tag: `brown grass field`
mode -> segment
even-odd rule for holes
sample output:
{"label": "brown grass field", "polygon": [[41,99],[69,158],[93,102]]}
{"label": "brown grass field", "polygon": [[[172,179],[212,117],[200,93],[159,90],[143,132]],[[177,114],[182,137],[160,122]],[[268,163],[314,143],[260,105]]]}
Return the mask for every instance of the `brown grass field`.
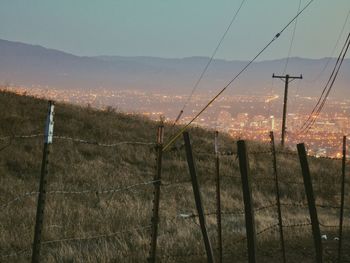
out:
{"label": "brown grass field", "polygon": [[[55,137],[50,154],[46,205],[41,256],[42,262],[145,262],[149,251],[153,190],[152,180],[156,169],[156,153],[154,145],[123,144],[107,147],[83,143]],[[0,208],[0,262],[30,262],[34,231],[35,213],[43,144],[43,136],[28,138],[14,138],[15,135],[43,134],[47,109],[47,101],[0,91],[0,137],[8,137],[0,141]],[[172,149],[164,153],[160,208],[160,219],[158,241],[158,262],[206,262],[204,247],[197,216],[187,218],[183,215],[197,214],[182,140],[181,136]],[[155,142],[157,123],[141,117],[122,114],[109,110],[104,111],[59,103],[55,107],[55,122],[54,135],[81,139],[108,144],[120,142]],[[308,211],[305,194],[298,156],[294,153],[286,155],[280,152],[277,156],[285,240],[287,257],[287,262],[316,262]],[[258,262],[282,262],[277,222],[277,213],[271,153],[251,153],[249,156],[257,238]],[[242,190],[237,157],[233,156],[220,156],[223,246],[224,262],[247,262]],[[309,160],[322,234],[327,235],[327,240],[323,240],[325,262],[336,262],[337,255],[339,214],[341,171],[341,161],[313,158]],[[215,183],[215,159],[213,143],[214,132],[191,127],[190,132],[203,202],[209,234],[214,251],[217,257],[217,243]],[[347,172],[344,229],[344,262],[350,262],[349,180]],[[220,134],[220,151],[235,151],[236,140]],[[269,144],[248,141],[249,152],[264,152],[269,150]],[[174,133],[170,126],[165,126],[165,142]],[[302,226],[291,226],[306,223]]]}

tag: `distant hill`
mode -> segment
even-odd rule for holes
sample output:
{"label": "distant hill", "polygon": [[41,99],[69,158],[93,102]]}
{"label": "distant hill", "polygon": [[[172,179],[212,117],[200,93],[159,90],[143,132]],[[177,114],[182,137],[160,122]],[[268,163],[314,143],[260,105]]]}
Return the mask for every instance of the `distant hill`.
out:
{"label": "distant hill", "polygon": [[[208,57],[191,57],[178,59],[170,58],[142,57],[105,56],[91,57],[85,57],[77,56],[60,51],[32,45],[4,40],[0,40],[0,83],[10,83],[29,86],[34,85],[39,85],[57,88],[96,88],[100,87],[116,89],[133,89],[170,92],[189,92],[208,60]],[[265,93],[270,90],[272,73],[281,73],[285,64],[285,59],[255,62],[238,80],[230,91],[236,93]],[[289,59],[288,73],[298,75],[302,73],[304,77],[302,84],[303,94],[317,96],[322,89],[322,85],[327,78],[334,63],[334,58],[330,61],[329,66],[321,77],[320,82],[310,81],[317,77],[321,72],[328,59],[309,59],[293,57]],[[228,61],[220,59],[215,59],[209,69],[200,86],[199,90],[205,91],[218,89],[225,85],[247,62],[243,61]],[[350,62],[348,58],[344,63],[342,70],[344,74],[340,74],[336,84],[336,91],[333,95],[339,96],[350,95],[346,84],[350,82],[350,75],[344,73],[350,72]]]}

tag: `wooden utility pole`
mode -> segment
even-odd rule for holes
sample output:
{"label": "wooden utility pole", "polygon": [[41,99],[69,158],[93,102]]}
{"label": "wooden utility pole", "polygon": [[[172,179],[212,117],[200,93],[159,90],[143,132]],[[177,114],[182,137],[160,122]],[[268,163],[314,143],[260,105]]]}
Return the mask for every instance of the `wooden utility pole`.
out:
{"label": "wooden utility pole", "polygon": [[272,78],[278,78],[285,82],[284,98],[283,111],[282,129],[281,134],[281,144],[282,148],[284,146],[285,138],[286,120],[287,103],[288,91],[288,84],[292,81],[296,79],[301,79],[303,78],[301,74],[299,77],[295,76],[291,76],[287,74],[288,75],[282,76],[278,76],[273,74]]}

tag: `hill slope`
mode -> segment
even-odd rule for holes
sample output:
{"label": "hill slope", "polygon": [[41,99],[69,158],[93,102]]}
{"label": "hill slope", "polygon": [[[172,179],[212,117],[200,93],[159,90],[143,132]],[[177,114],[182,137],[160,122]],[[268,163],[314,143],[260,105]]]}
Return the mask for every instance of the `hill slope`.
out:
{"label": "hill slope", "polygon": [[[153,190],[152,181],[155,170],[155,145],[134,143],[152,143],[155,139],[157,123],[138,117],[57,103],[55,113],[55,138],[49,158],[49,168],[42,251],[43,262],[144,262],[148,254]],[[42,134],[48,102],[42,100],[0,92],[1,125],[0,130],[0,171],[1,175],[0,194],[0,254],[1,262],[28,262],[30,257],[36,209],[36,200],[43,142]],[[205,262],[205,255],[197,218],[184,150],[180,139],[174,149],[164,153],[160,211],[158,257],[163,262]],[[288,155],[280,154],[278,158],[278,169],[281,183],[282,209],[285,230],[287,255],[291,262],[313,262],[313,249],[307,208],[303,206],[305,198],[297,155],[293,154]],[[271,158],[268,145],[249,142],[252,188],[258,237],[258,257],[261,262],[281,262],[281,256],[276,225],[277,221]],[[243,205],[238,162],[234,156],[220,156],[224,262],[229,262],[233,257],[238,262],[246,262],[246,250]],[[193,127],[190,131],[194,151],[209,233],[216,254],[217,248],[215,207],[215,174],[212,132]],[[325,207],[317,207],[322,224],[338,225],[338,209],[330,208],[339,204],[340,161],[309,159],[313,177],[317,203]],[[322,227],[322,233],[328,235],[329,240],[325,241],[325,257],[335,258],[336,228]],[[235,151],[235,141],[223,135],[220,139],[220,148],[222,152]],[[172,133],[172,129],[166,125],[166,141]],[[21,138],[16,135],[39,135],[31,138]],[[91,144],[68,138],[83,139]],[[349,225],[348,217],[345,223]]]}

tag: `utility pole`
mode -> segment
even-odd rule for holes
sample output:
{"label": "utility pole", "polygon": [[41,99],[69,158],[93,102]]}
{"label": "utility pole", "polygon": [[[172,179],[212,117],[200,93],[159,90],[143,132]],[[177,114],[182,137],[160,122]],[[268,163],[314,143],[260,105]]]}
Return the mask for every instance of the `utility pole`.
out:
{"label": "utility pole", "polygon": [[299,77],[295,76],[291,76],[287,74],[288,75],[282,76],[278,76],[273,74],[272,78],[278,78],[285,82],[284,100],[283,109],[283,116],[282,125],[281,142],[281,146],[284,147],[285,138],[286,122],[287,101],[288,93],[288,84],[292,81],[296,79],[301,79],[303,78],[301,74]]}

